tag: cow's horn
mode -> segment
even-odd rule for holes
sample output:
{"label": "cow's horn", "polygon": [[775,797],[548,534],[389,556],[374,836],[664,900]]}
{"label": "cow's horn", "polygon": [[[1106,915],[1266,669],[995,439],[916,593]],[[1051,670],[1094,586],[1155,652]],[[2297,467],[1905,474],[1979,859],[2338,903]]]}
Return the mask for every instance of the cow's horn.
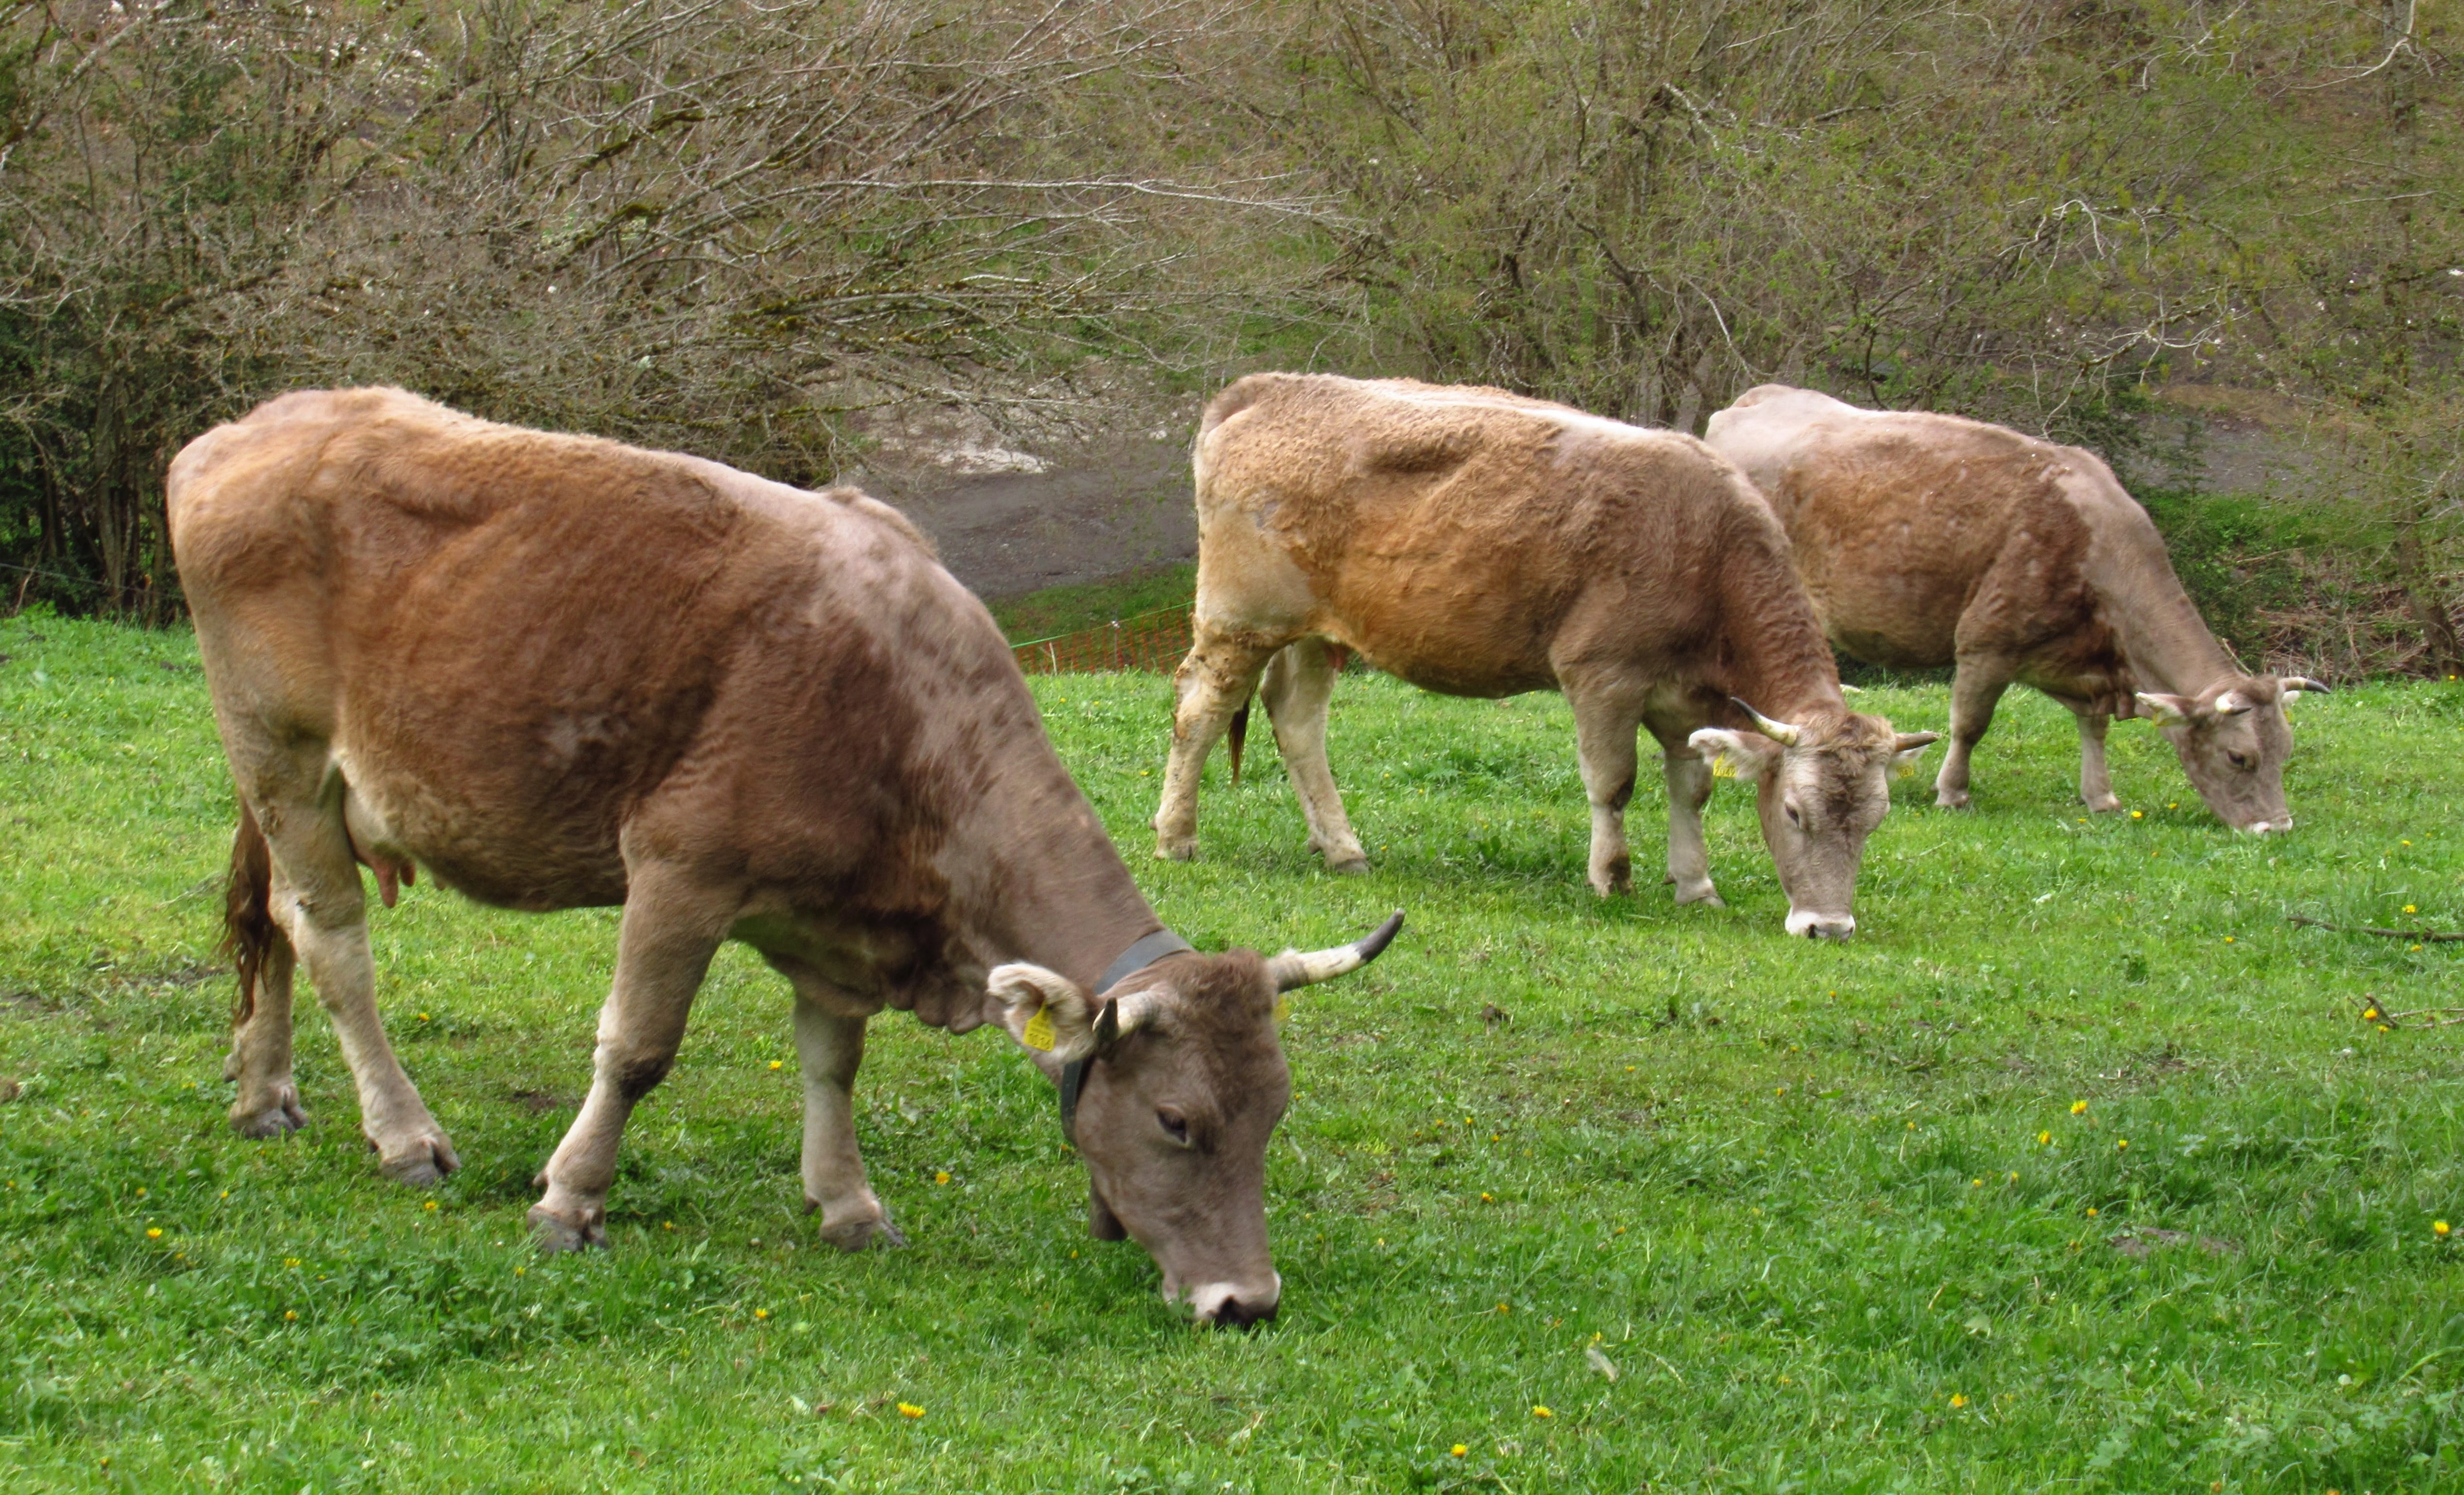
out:
{"label": "cow's horn", "polygon": [[1142,1027],[1155,1016],[1160,1004],[1159,988],[1144,987],[1107,1002],[1095,1024],[1095,1031],[1099,1047],[1108,1047],[1120,1038]]}
{"label": "cow's horn", "polygon": [[1731,701],[1751,718],[1757,730],[1770,738],[1785,746],[1796,746],[1803,733],[1797,726],[1767,717],[1742,699],[1732,696]]}
{"label": "cow's horn", "polygon": [[1403,913],[1397,910],[1372,934],[1353,943],[1311,952],[1287,950],[1269,962],[1269,971],[1279,991],[1287,991],[1345,975],[1368,963],[1387,948],[1403,923]]}
{"label": "cow's horn", "polygon": [[2296,675],[2281,676],[2278,682],[2280,691],[2289,693],[2332,693],[2327,686],[2311,678]]}

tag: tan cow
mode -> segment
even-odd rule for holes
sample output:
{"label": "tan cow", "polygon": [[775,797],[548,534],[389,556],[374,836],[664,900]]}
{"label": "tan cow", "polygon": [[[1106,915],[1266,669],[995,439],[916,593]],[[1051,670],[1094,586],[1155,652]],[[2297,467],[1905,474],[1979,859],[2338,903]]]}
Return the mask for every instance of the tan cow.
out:
{"label": "tan cow", "polygon": [[2118,810],[2103,752],[2110,717],[2150,714],[2173,744],[2195,789],[2227,825],[2261,833],[2291,828],[2281,780],[2292,742],[2283,707],[2296,693],[2326,690],[2305,677],[2245,674],[2216,640],[2179,583],[2155,525],[2096,455],[1954,415],[1866,411],[1813,391],[1763,385],[1710,418],[1707,441],[1754,478],[1788,528],[1807,590],[1831,640],[1850,655],[1893,667],[1956,666],[1947,751],[1936,783],[1939,804],[1968,805],[1970,755],[2005,689],[2016,680],[2043,691],[2076,713],[2081,744],[2080,798],[2095,811]]}
{"label": "tan cow", "polygon": [[1156,825],[1159,857],[1193,855],[1200,769],[1233,714],[1259,685],[1313,845],[1337,871],[1367,868],[1329,771],[1325,737],[1335,645],[1429,691],[1486,698],[1556,688],[1572,705],[1594,828],[1588,877],[1603,896],[1632,885],[1622,817],[1635,782],[1638,725],[1662,744],[1670,808],[1667,866],[1678,902],[1716,902],[1699,816],[1722,756],[1758,785],[1761,824],[1790,901],[1789,933],[1837,937],[1854,932],[1853,885],[1865,840],[1888,808],[1886,770],[1935,738],[1845,708],[1835,664],[1791,567],[1785,536],[1743,476],[1689,435],[1636,428],[1490,388],[1267,373],[1230,385],[1206,409],[1195,451],[1200,543],[1194,647],[1178,671],[1174,737]]}
{"label": "tan cow", "polygon": [[243,816],[233,856],[230,922],[243,975],[232,1054],[233,1125],[257,1137],[303,1124],[292,1072],[292,974],[299,960],[331,1016],[385,1174],[422,1184],[457,1166],[452,1146],[390,1051],[374,1001],[360,863],[373,868],[387,905],[416,868],[487,904],[528,910],[623,905],[612,989],[599,1020],[594,1083],[545,1170],[532,1220],[548,1247],[600,1244],[623,1126],[674,1059],[691,1002],[721,940],[748,942],[790,981],[804,1091],[803,1183],[825,1240],[848,1250],[897,1239],[858,1155],[849,1098],[870,1016],[893,1006],[957,1033],[998,1021],[1063,1089],[1091,1177],[1090,1222],[1098,1236],[1137,1238],[1201,1320],[1237,1324],[1273,1314],[1279,1298],[1263,1213],[1265,1149],[1290,1091],[1271,1016],[1279,991],[1356,968],[1393,934],[1316,955],[1197,954],[1164,931],[1054,752],[1001,633],[900,515],[854,491],[801,492],[702,460],[487,424],[393,389],[290,394],[189,444],[168,475],[173,539]]}

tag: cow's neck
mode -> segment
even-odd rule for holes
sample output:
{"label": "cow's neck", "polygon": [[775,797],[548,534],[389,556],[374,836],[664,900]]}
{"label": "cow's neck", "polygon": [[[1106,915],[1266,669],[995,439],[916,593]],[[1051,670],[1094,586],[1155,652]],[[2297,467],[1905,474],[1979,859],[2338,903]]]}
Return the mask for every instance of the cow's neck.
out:
{"label": "cow's neck", "polygon": [[2175,574],[2159,533],[2138,506],[2124,498],[2123,505],[2098,510],[2090,520],[2091,538],[2086,560],[2087,578],[2127,677],[2119,683],[2124,689],[2196,695],[2221,679],[2238,676],[2241,671],[2199,614]]}
{"label": "cow's neck", "polygon": [[1836,658],[1820,628],[1773,520],[1768,536],[1750,534],[1726,556],[1720,590],[1724,642],[1713,688],[1749,704],[1766,715],[1784,720],[1799,719],[1819,708],[1844,709]]}
{"label": "cow's neck", "polygon": [[1090,989],[1111,962],[1135,941],[1164,926],[1135,886],[1126,866],[1084,797],[1046,746],[1047,764],[1017,764],[1009,793],[993,796],[1001,820],[980,842],[989,851],[982,901],[970,919],[976,942],[996,959],[1043,965]]}

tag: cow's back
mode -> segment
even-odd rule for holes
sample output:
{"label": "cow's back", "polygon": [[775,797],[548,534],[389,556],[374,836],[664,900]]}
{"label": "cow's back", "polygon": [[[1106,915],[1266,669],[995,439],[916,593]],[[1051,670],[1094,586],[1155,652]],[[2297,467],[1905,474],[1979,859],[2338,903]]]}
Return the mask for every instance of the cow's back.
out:
{"label": "cow's back", "polygon": [[1926,412],[1865,411],[1806,390],[1757,389],[1712,418],[1708,440],[1747,469],[1789,531],[1800,575],[1830,637],[1848,652],[1878,663],[1915,667],[1950,663],[1963,619],[1975,605],[2012,615],[1997,624],[2020,634],[2059,631],[2081,624],[2087,528],[2070,491],[2088,455],[1973,420]]}
{"label": "cow's back", "polygon": [[[971,603],[895,514],[855,494],[806,495],[698,460],[483,423],[395,390],[290,395],[191,444],[171,473],[172,529],[228,743],[240,712],[259,737],[323,740],[352,789],[399,847],[474,897],[533,908],[622,901],[626,875],[618,838],[646,796],[696,775],[731,780],[712,794],[742,799],[741,778],[799,760],[821,783],[887,771],[914,735],[886,718],[907,707],[893,656],[918,629],[964,656],[963,677],[983,672],[1000,641],[972,637]],[[744,840],[733,823],[712,824],[715,838]],[[849,859],[880,850],[849,844]]]}
{"label": "cow's back", "polygon": [[1425,687],[1460,694],[1503,694],[1550,686],[1571,633],[1596,637],[1607,653],[1683,653],[1712,627],[1716,573],[1739,525],[1768,527],[1768,518],[1730,468],[1686,435],[1634,428],[1496,389],[1296,375],[1260,375],[1236,383],[1210,407],[1196,451],[1201,537],[1200,607],[1221,619],[1248,607],[1262,632],[1299,626],[1359,649],[1380,667]]}

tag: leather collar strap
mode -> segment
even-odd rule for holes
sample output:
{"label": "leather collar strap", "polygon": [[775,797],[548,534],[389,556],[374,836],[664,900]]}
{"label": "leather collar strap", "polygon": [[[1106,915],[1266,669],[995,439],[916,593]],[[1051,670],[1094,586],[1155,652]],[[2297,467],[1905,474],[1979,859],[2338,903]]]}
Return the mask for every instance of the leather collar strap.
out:
{"label": "leather collar strap", "polygon": [[[1195,948],[1171,930],[1157,930],[1133,942],[1108,966],[1096,983],[1097,999],[1131,975],[1170,955],[1191,951]],[[1076,1147],[1074,1127],[1077,1105],[1090,1055],[1065,1063],[1059,1086],[1061,1123],[1065,1138],[1072,1148]]]}

